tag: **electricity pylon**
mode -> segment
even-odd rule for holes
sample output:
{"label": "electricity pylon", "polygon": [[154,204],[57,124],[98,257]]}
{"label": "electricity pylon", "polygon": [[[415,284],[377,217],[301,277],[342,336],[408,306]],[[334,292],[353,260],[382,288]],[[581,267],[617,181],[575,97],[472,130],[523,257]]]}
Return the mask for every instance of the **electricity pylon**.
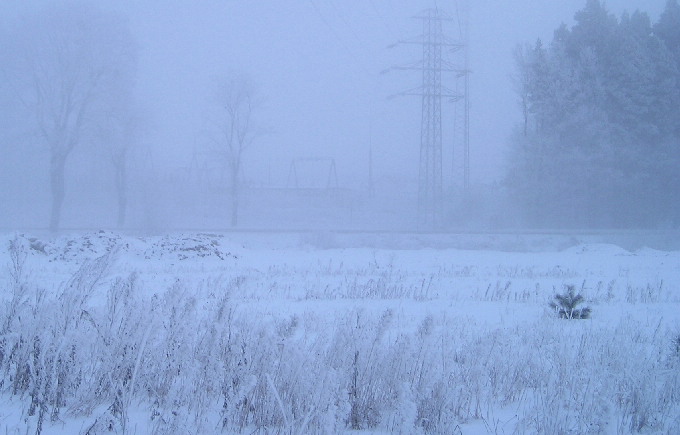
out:
{"label": "electricity pylon", "polygon": [[442,225],[443,203],[442,145],[442,99],[446,98],[453,102],[460,100],[464,95],[446,88],[442,82],[442,72],[453,72],[459,75],[462,69],[451,64],[443,55],[445,49],[450,52],[460,51],[465,45],[449,39],[443,32],[443,22],[454,20],[443,15],[436,8],[424,11],[421,15],[413,17],[422,21],[423,34],[413,39],[400,41],[396,44],[416,44],[422,46],[422,60],[414,63],[391,68],[399,70],[419,70],[422,74],[422,83],[419,87],[402,92],[396,95],[411,95],[420,96],[422,105],[418,200],[418,212],[421,225],[433,228]]}
{"label": "electricity pylon", "polygon": [[463,186],[465,194],[469,194],[470,182],[470,80],[469,57],[469,5],[467,0],[456,1],[456,15],[457,25],[459,32],[459,40],[461,43],[461,49],[458,56],[463,58],[463,65],[456,73],[456,88],[461,93],[462,98],[456,102],[454,120],[454,138],[453,143],[454,149],[452,163],[452,168],[454,175],[457,171],[455,169],[456,152],[455,147],[460,144],[462,147],[462,156]]}

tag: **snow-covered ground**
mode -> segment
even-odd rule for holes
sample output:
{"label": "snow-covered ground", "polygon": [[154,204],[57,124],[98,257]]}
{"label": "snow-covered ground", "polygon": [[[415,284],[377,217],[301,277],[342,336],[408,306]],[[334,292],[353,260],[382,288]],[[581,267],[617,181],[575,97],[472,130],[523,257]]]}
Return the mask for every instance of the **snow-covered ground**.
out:
{"label": "snow-covered ground", "polygon": [[[680,251],[661,251],[639,246],[630,251],[614,244],[587,243],[565,236],[477,236],[473,239],[457,238],[454,250],[444,236],[371,235],[305,234],[179,234],[142,237],[95,231],[58,237],[6,234],[0,238],[0,432],[11,433],[131,433],[339,433],[357,431],[373,433],[680,433]],[[571,285],[593,311],[590,320],[561,320],[548,304]]]}

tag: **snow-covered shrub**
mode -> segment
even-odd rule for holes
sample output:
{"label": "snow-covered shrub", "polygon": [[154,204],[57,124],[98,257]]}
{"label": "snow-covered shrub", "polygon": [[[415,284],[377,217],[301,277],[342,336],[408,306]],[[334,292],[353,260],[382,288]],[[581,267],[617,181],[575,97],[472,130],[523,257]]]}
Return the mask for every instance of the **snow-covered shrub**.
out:
{"label": "snow-covered shrub", "polygon": [[680,358],[680,332],[671,339],[671,346],[672,352],[676,357]]}
{"label": "snow-covered shrub", "polygon": [[[0,361],[0,369],[6,379],[12,379],[10,393],[29,399],[27,416],[35,418],[36,432],[40,433],[47,418],[54,422],[60,418],[61,410],[76,397],[90,380],[88,371],[83,369],[87,362],[92,362],[93,334],[88,333],[92,326],[84,320],[90,297],[98,287],[110,262],[110,255],[85,262],[55,294],[48,294],[44,290],[33,288],[29,290],[28,284],[15,281],[12,299],[5,317],[2,338],[3,357]],[[10,250],[21,251],[14,243]],[[13,270],[17,272],[21,269],[14,264]]]}
{"label": "snow-covered shrub", "polygon": [[[10,279],[9,286],[10,299],[2,304],[2,308],[0,308],[0,335],[6,334],[11,328],[20,308],[26,301],[28,289],[25,273],[25,264],[27,255],[26,250],[17,236],[9,242],[8,249],[10,262],[7,266]],[[4,346],[0,341],[0,365],[4,354]]]}
{"label": "snow-covered shrub", "polygon": [[589,307],[577,308],[584,300],[583,295],[575,293],[575,285],[566,285],[566,292],[562,294],[556,294],[554,297],[555,301],[550,302],[550,306],[557,313],[560,318],[569,319],[586,319],[590,318],[591,310]]}
{"label": "snow-covered shrub", "polygon": [[[374,319],[362,310],[354,310],[344,315],[342,324],[338,325],[327,356],[327,363],[336,371],[344,374],[344,387],[349,400],[350,409],[345,422],[350,429],[363,429],[374,428],[380,423],[382,407],[390,407],[395,398],[390,392],[397,389],[391,389],[384,383],[389,380],[386,374],[394,375],[399,372],[396,359],[404,356],[390,354],[383,345],[383,340],[394,314],[389,310],[384,311],[379,319]],[[395,382],[394,387],[398,387],[399,382]]]}

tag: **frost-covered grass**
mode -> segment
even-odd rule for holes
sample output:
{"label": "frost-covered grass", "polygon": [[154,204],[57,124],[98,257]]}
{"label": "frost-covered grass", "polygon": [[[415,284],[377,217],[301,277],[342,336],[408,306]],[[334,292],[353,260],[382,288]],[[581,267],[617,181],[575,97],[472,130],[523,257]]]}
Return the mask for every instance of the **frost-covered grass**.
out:
{"label": "frost-covered grass", "polygon": [[[581,245],[560,251],[522,252],[357,248],[313,249],[301,238],[299,246],[253,243],[214,233],[137,238],[98,232],[44,240],[11,234],[1,239],[0,306],[0,429],[7,433],[331,433],[361,431],[392,433],[680,433],[680,253],[641,249],[633,253],[611,245]],[[561,320],[548,303],[568,286],[575,286],[593,312],[588,320]]]}

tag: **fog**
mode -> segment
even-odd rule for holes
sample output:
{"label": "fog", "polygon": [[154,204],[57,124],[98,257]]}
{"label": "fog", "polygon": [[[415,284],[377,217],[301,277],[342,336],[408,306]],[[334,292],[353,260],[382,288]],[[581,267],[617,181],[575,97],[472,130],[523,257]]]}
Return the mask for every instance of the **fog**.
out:
{"label": "fog", "polygon": [[[6,0],[0,6],[3,66],[0,87],[0,152],[0,229],[120,228],[152,230],[254,228],[279,229],[433,229],[419,224],[417,202],[421,115],[420,97],[388,97],[421,84],[418,71],[385,70],[422,59],[421,46],[394,43],[422,34],[421,22],[413,18],[424,9],[437,7],[457,20],[462,16],[457,2],[398,0],[345,1],[203,0],[160,1],[106,0],[85,3]],[[444,215],[436,229],[486,229],[531,226],[507,194],[506,182],[514,135],[523,118],[516,83],[515,47],[541,40],[549,43],[560,24],[574,25],[574,14],[585,6],[585,0],[553,2],[523,0],[511,2],[484,0],[469,5],[470,133],[470,190],[463,193],[461,145],[453,140],[454,104],[445,103],[442,110]],[[45,133],[35,121],[35,66],[52,55],[49,43],[65,24],[36,26],[36,20],[48,20],[52,9],[76,11],[74,23],[95,18],[112,24],[91,26],[94,33],[84,35],[105,45],[75,56],[86,64],[103,57],[112,85],[93,84],[96,103],[87,105],[77,142],[64,162],[65,190],[59,222],[55,224],[50,152]],[[220,97],[219,88],[248,89],[247,137],[226,156],[219,153],[225,108],[243,103],[231,93]],[[667,1],[609,0],[605,6],[613,16],[641,9],[656,23]],[[458,39],[456,20],[444,23],[444,32]],[[238,181],[234,182],[233,154],[240,145]],[[455,90],[461,82],[444,72],[444,85]],[[122,175],[114,163],[117,151],[127,161]],[[45,67],[64,72],[59,61],[48,60]],[[112,53],[117,44],[124,44],[124,53]],[[63,125],[80,126],[76,116]],[[122,197],[119,185],[122,176],[126,187]],[[238,202],[233,201],[235,182],[238,186]],[[48,75],[44,82],[54,84],[57,79]]]}

